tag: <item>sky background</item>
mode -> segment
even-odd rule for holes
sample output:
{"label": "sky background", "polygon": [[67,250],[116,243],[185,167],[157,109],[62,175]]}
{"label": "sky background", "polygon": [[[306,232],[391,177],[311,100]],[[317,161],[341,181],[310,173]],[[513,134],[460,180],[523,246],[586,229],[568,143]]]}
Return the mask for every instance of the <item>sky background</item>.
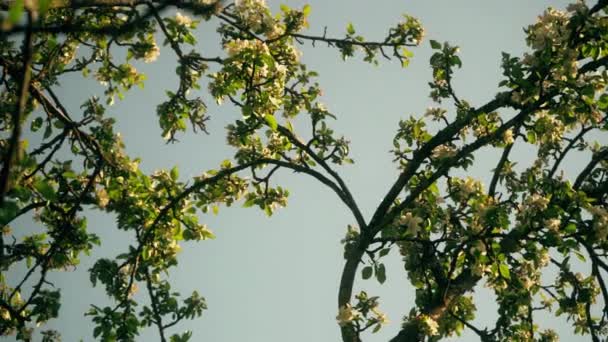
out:
{"label": "sky background", "polygon": [[[400,119],[422,115],[431,102],[427,84],[431,78],[429,38],[460,46],[463,68],[454,75],[455,91],[475,107],[494,98],[501,75],[500,63],[502,50],[518,57],[526,51],[523,28],[529,24],[548,6],[564,8],[567,1],[514,0],[508,1],[462,0],[458,1],[411,1],[313,0],[309,1],[268,1],[276,12],[281,2],[296,8],[311,3],[310,28],[307,33],[321,35],[326,25],[328,36],[343,37],[347,23],[352,22],[358,33],[371,40],[379,40],[406,13],[419,18],[427,31],[422,47],[412,49],[414,56],[408,69],[400,68],[398,61],[382,61],[378,68],[356,58],[343,62],[337,51],[319,44],[314,48],[308,44],[302,46],[303,62],[320,73],[319,81],[325,93],[321,100],[339,119],[332,126],[351,141],[351,155],[356,164],[338,169],[350,188],[365,216],[369,218],[397,175],[389,150]],[[218,216],[207,215],[202,218],[218,236],[215,240],[186,244],[180,256],[180,264],[169,275],[175,289],[185,295],[196,290],[206,298],[209,308],[200,319],[179,324],[172,332],[193,331],[193,341],[293,341],[339,341],[339,331],[336,321],[338,288],[343,262],[341,239],[354,219],[333,193],[313,179],[283,171],[275,178],[275,183],[287,187],[291,193],[288,207],[268,218],[259,210],[236,207],[221,210]],[[147,172],[178,165],[183,181],[215,167],[235,152],[225,146],[225,126],[239,117],[238,111],[228,106],[215,107],[204,86],[202,96],[210,106],[209,135],[189,133],[178,137],[181,143],[166,145],[162,139],[155,112],[156,105],[164,98],[164,91],[176,88],[175,57],[170,49],[163,48],[157,63],[135,65],[148,76],[145,89],[133,89],[126,98],[107,110],[117,118],[117,130],[123,135],[127,152],[142,159],[141,168]],[[106,305],[103,288],[91,288],[86,271],[98,257],[112,257],[126,250],[133,236],[116,229],[114,216],[93,211],[88,215],[90,229],[100,235],[103,246],[82,262],[75,272],[54,273],[50,279],[62,290],[63,303],[59,319],[49,322],[48,327],[61,331],[65,341],[92,340],[92,324],[83,314],[91,304]],[[365,290],[371,295],[380,295],[380,309],[388,314],[391,323],[376,334],[363,336],[365,341],[386,341],[398,332],[402,316],[412,308],[414,296],[397,252],[393,250],[388,257],[387,282],[381,286],[374,280],[357,280],[354,291]],[[75,77],[64,79],[57,91],[61,98],[67,99],[68,110],[78,113],[80,104],[87,98],[102,91],[95,81]],[[222,54],[215,30],[218,21],[200,23],[197,50],[204,56],[211,57]],[[495,316],[490,292],[479,286],[474,293],[479,310],[477,321],[492,324]],[[498,159],[495,151],[481,151],[471,175],[487,181]],[[558,329],[564,341],[588,340],[571,335],[569,325],[562,320],[538,318],[541,327]],[[157,340],[156,329],[148,329],[139,337],[141,341]],[[531,152],[519,151],[518,158],[530,160]],[[305,122],[298,122],[295,129],[308,133]],[[461,340],[470,340],[475,337],[467,332]],[[142,291],[136,298],[146,299]],[[20,271],[8,276],[19,277]]]}

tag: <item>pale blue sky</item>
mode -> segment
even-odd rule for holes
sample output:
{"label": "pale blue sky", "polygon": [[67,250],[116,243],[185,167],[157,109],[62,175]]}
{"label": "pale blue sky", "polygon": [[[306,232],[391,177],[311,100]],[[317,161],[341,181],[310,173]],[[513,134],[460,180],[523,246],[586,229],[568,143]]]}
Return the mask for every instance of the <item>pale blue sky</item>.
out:
{"label": "pale blue sky", "polygon": [[[427,30],[425,40],[420,48],[413,49],[414,57],[408,69],[402,69],[396,61],[384,61],[377,67],[361,62],[359,58],[342,62],[338,52],[322,45],[302,47],[304,61],[311,69],[319,71],[326,105],[339,119],[333,126],[351,140],[351,151],[356,164],[339,168],[365,215],[369,217],[397,174],[389,153],[398,120],[413,114],[419,117],[430,104],[427,82],[432,78],[428,62],[431,53],[428,40],[448,41],[461,47],[462,69],[454,76],[455,90],[475,107],[493,98],[500,78],[501,50],[519,56],[525,51],[523,27],[531,23],[547,6],[564,7],[567,1],[514,0],[510,1],[464,0],[454,1],[413,1],[314,0],[310,1],[269,1],[274,9],[281,3],[299,7],[308,2],[312,7],[309,34],[322,34],[325,25],[329,36],[342,36],[348,22],[352,22],[359,33],[370,39],[379,39],[405,12],[419,18]],[[335,320],[339,279],[343,263],[341,239],[353,219],[333,194],[315,181],[304,176],[283,172],[276,179],[291,191],[289,206],[269,219],[257,210],[237,207],[203,218],[217,234],[217,239],[186,246],[181,254],[180,265],[170,274],[175,288],[185,294],[195,290],[206,297],[210,309],[200,319],[179,324],[175,331],[194,330],[193,341],[247,341],[256,342],[279,341],[302,342],[339,340],[339,330]],[[142,168],[147,171],[178,165],[183,179],[217,166],[220,161],[231,156],[233,151],[225,147],[224,127],[240,115],[232,108],[210,106],[210,135],[182,135],[178,144],[164,145],[154,110],[166,89],[173,89],[177,81],[174,75],[175,58],[169,49],[163,49],[157,64],[137,66],[149,74],[145,90],[134,89],[126,99],[108,110],[118,118],[118,129],[123,135],[130,155],[142,157]],[[90,303],[104,304],[103,288],[91,289],[86,272],[96,257],[115,255],[123,251],[130,239],[129,235],[116,230],[113,217],[93,212],[88,223],[101,236],[104,247],[81,265],[76,272],[53,274],[52,281],[64,289],[61,317],[48,325],[63,332],[64,341],[92,340],[90,321],[82,316]],[[413,292],[407,281],[395,249],[389,256],[388,280],[382,287],[372,280],[357,280],[355,291],[362,289],[380,297],[381,309],[389,315],[391,323],[377,334],[364,337],[366,341],[386,341],[398,331],[401,318],[413,306]],[[68,107],[75,111],[86,97],[100,92],[94,82],[76,79],[65,80],[59,92],[61,97],[71,99]],[[200,24],[198,51],[206,56],[221,54],[215,31],[216,21]],[[478,159],[472,175],[486,180],[497,159],[494,152],[486,152]],[[487,290],[479,289],[476,293],[482,322],[493,317]],[[569,331],[569,325],[553,320],[543,327],[560,323],[555,328],[561,332]],[[141,341],[156,340],[155,330],[150,329],[141,336]],[[561,340],[577,340],[567,332]],[[296,128],[308,132],[302,122]],[[202,94],[209,104],[213,102],[207,94]]]}

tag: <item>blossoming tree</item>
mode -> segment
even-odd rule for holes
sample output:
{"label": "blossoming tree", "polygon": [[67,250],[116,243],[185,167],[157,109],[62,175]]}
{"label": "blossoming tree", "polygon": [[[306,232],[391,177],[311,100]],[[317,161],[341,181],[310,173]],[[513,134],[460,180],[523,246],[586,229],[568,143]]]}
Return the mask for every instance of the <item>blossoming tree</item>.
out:
{"label": "blossoming tree", "polygon": [[[323,43],[338,50],[344,58],[361,54],[366,62],[377,63],[384,57],[398,59],[405,68],[412,56],[410,49],[420,44],[425,33],[418,20],[407,15],[380,41],[367,41],[349,24],[344,37],[303,34],[310,8],[294,9],[283,6],[278,14],[271,13],[263,0],[220,1],[108,0],[1,1],[2,24],[0,40],[1,100],[0,240],[0,333],[29,341],[35,328],[58,316],[61,292],[46,280],[50,272],[68,270],[100,242],[96,235],[88,231],[85,218],[88,210],[102,210],[116,214],[118,228],[133,233],[136,242],[115,259],[100,258],[90,270],[91,282],[103,286],[114,304],[106,307],[92,306],[88,313],[95,325],[93,335],[103,340],[133,341],[143,327],[154,326],[161,341],[188,341],[192,333],[168,335],[167,328],[201,315],[207,304],[197,292],[182,300],[172,289],[165,271],[176,266],[182,241],[213,239],[213,234],[200,220],[199,213],[241,201],[245,207],[258,207],[269,215],[287,202],[288,190],[274,184],[276,170],[290,169],[331,189],[353,215],[344,240],[344,266],[339,285],[337,319],[343,342],[360,342],[368,331],[378,331],[387,321],[376,296],[354,290],[357,276],[386,281],[386,268],[382,259],[392,248],[400,251],[409,279],[415,288],[416,307],[404,308],[403,327],[391,341],[434,341],[470,328],[482,341],[556,341],[555,331],[539,329],[533,319],[537,311],[551,311],[568,317],[575,331],[599,342],[608,335],[608,289],[606,285],[608,238],[608,148],[591,140],[607,130],[608,0],[587,5],[579,1],[564,11],[548,9],[526,31],[530,51],[521,58],[503,54],[503,79],[494,99],[474,105],[459,97],[450,80],[462,63],[456,46],[431,40],[433,77],[430,96],[438,105],[427,110],[425,118],[401,120],[392,144],[399,175],[369,218],[365,218],[336,167],[350,162],[348,140],[335,134],[329,125],[334,115],[317,100],[320,92],[315,73],[300,62],[299,44]],[[203,77],[210,79],[209,93],[219,102],[229,102],[241,110],[240,118],[227,127],[227,143],[237,151],[232,158],[186,183],[179,180],[177,168],[146,174],[138,168],[139,160],[126,155],[112,119],[104,115],[107,106],[146,79],[133,65],[134,61],[154,62],[160,52],[156,38],[160,36],[177,57],[179,84],[156,108],[164,139],[172,143],[187,128],[206,131],[206,103],[191,94]],[[69,112],[55,92],[60,80],[74,73],[97,79],[106,89],[102,98],[82,99],[82,112]],[[193,32],[200,20],[216,19],[225,55],[214,58],[188,49],[196,41]],[[494,326],[474,326],[475,302],[472,290],[484,282],[496,293],[499,317]],[[453,175],[473,165],[475,153],[486,146],[500,152],[489,184]],[[533,147],[537,155],[529,168],[518,168],[511,154],[516,145]],[[575,176],[559,173],[563,161],[572,152],[586,156],[587,162]],[[21,239],[13,236],[21,216],[31,216],[40,228]],[[296,117],[308,119],[310,135],[306,140],[291,124]],[[8,282],[6,274],[25,262],[28,271],[17,283]],[[585,274],[572,268],[571,257],[580,258],[591,270]],[[59,331],[42,330],[43,341],[59,341]],[[150,299],[141,304],[132,295],[141,287]],[[28,146],[24,132],[41,138],[38,146]],[[553,280],[541,276],[549,266],[558,270]],[[438,130],[428,129],[427,120],[438,122]],[[126,52],[124,60],[114,55],[120,48]],[[62,160],[58,151],[68,151],[69,158]]]}

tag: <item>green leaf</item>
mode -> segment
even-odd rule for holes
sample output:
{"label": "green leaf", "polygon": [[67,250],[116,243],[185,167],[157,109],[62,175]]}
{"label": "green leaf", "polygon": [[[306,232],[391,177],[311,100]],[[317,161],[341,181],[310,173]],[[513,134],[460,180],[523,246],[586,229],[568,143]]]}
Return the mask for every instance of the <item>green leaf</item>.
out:
{"label": "green leaf", "polygon": [[63,122],[58,120],[57,120],[53,122],[53,126],[58,129],[63,129],[65,126]]}
{"label": "green leaf", "polygon": [[34,132],[38,131],[41,127],[43,123],[43,119],[40,117],[39,117],[32,121],[31,126],[31,130]]}
{"label": "green leaf", "polygon": [[97,338],[103,331],[104,330],[102,326],[96,326],[94,329],[93,334],[94,338]]}
{"label": "green leaf", "polygon": [[262,61],[265,64],[270,67],[274,67],[276,63],[274,58],[270,55],[266,54],[262,54],[260,57]]}
{"label": "green leaf", "polygon": [[51,0],[39,0],[39,10],[40,14],[45,14],[48,10],[49,6],[51,2]]}
{"label": "green leaf", "polygon": [[373,273],[373,269],[371,266],[367,266],[362,269],[362,277],[363,279],[367,279],[371,278],[371,277]]}
{"label": "green leaf", "polygon": [[173,181],[175,181],[177,180],[179,176],[179,172],[177,166],[175,166],[171,169],[170,174],[170,176]]}
{"label": "green leaf", "polygon": [[380,249],[379,255],[380,257],[384,257],[385,256],[390,252],[390,248],[385,248],[381,250]]}
{"label": "green leaf", "polygon": [[606,110],[608,107],[608,95],[606,94],[602,94],[599,99],[598,101],[598,105],[599,109],[604,110]]}
{"label": "green leaf", "polygon": [[499,271],[502,277],[503,277],[506,279],[510,279],[510,271],[508,265],[504,264],[500,264],[499,267]]}
{"label": "green leaf", "polygon": [[527,139],[529,143],[534,144],[535,144],[537,139],[536,138],[536,133],[533,131],[528,131],[527,134]]}
{"label": "green leaf", "polygon": [[184,42],[190,45],[195,45],[196,43],[196,38],[189,32],[183,36],[183,38]]}
{"label": "green leaf", "polygon": [[441,43],[438,43],[440,42],[434,40],[430,40],[430,44],[432,49],[441,49]]}
{"label": "green leaf", "polygon": [[303,16],[308,16],[310,14],[311,10],[311,6],[308,4],[307,4],[303,7],[302,12],[305,15]]}
{"label": "green leaf", "polygon": [[22,14],[24,10],[24,0],[16,0],[10,5],[9,10],[9,22],[13,24],[17,23],[21,18]]}
{"label": "green leaf", "polygon": [[577,227],[575,223],[569,223],[565,228],[565,232],[569,234],[571,234],[576,233],[577,229]]}
{"label": "green leaf", "polygon": [[51,125],[47,125],[45,129],[45,131],[43,137],[44,140],[48,139],[52,134],[52,129]]}
{"label": "green leaf", "polygon": [[19,208],[15,202],[10,201],[6,201],[0,208],[0,226],[4,226],[10,222],[17,214],[19,210]]}
{"label": "green leaf", "polygon": [[247,199],[243,205],[243,207],[248,208],[253,206],[254,204],[255,206],[255,198],[253,197],[248,199]]}
{"label": "green leaf", "polygon": [[355,34],[355,30],[353,25],[350,21],[347,26],[347,32],[350,36],[351,35]]}
{"label": "green leaf", "polygon": [[180,335],[179,334],[175,334],[170,337],[170,342],[188,342],[190,339],[192,335],[192,332],[190,331],[186,331],[186,332]]}
{"label": "green leaf", "polygon": [[270,114],[266,114],[264,117],[265,120],[272,130],[275,131],[277,130],[278,126],[277,122],[274,116]]}
{"label": "green leaf", "polygon": [[49,183],[44,180],[37,180],[34,184],[35,189],[47,200],[50,201],[54,201],[57,197],[56,193],[53,187]]}
{"label": "green leaf", "polygon": [[379,264],[379,265],[376,269],[376,277],[380,284],[383,284],[386,280],[386,270],[384,264]]}
{"label": "green leaf", "polygon": [[294,128],[291,122],[289,121],[286,122],[286,127],[290,132],[294,133]]}

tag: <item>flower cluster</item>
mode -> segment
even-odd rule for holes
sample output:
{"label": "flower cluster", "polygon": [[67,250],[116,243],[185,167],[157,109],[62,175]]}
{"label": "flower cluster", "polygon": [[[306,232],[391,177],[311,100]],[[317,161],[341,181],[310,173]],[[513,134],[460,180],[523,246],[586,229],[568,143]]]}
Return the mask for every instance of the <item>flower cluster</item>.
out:
{"label": "flower cluster", "polygon": [[416,18],[408,15],[404,15],[405,21],[399,24],[397,29],[403,36],[407,36],[410,42],[417,45],[421,43],[425,35],[424,29],[420,21]]}
{"label": "flower cluster", "polygon": [[468,177],[464,180],[465,181],[458,184],[460,192],[465,196],[468,196],[472,194],[480,192],[483,190],[481,182],[478,181],[470,177]]}
{"label": "flower cluster", "polygon": [[357,329],[362,330],[360,327],[364,326],[363,330],[368,327],[374,326],[373,332],[377,332],[385,325],[389,323],[389,319],[385,313],[381,312],[379,308],[378,297],[371,297],[364,291],[362,291],[354,297],[359,301],[354,307],[349,303],[339,308],[339,311],[336,320],[341,327],[353,324]]}
{"label": "flower cluster", "polygon": [[410,211],[399,217],[396,222],[397,225],[406,227],[406,234],[415,236],[420,229],[420,225],[424,220],[414,215]]}
{"label": "flower cluster", "polygon": [[179,25],[189,27],[191,26],[193,22],[191,18],[186,15],[181,14],[180,12],[176,12],[175,17],[175,22]]}
{"label": "flower cluster", "polygon": [[387,315],[379,310],[378,307],[379,306],[375,306],[371,308],[371,310],[375,316],[375,319],[380,326],[388,324],[390,322]]}
{"label": "flower cluster", "polygon": [[558,47],[564,44],[569,38],[569,32],[567,28],[568,16],[565,12],[553,8],[549,8],[542,15],[538,17],[538,21],[533,25],[529,26],[527,30],[528,34],[527,41],[529,45],[536,50],[543,50],[546,48]]}
{"label": "flower cluster", "polygon": [[245,51],[247,52],[259,54],[269,54],[269,49],[267,45],[263,41],[252,39],[253,40],[241,39],[232,40],[225,44],[224,48],[230,57],[234,57]]}
{"label": "flower cluster", "polygon": [[432,158],[435,159],[439,159],[437,160],[454,157],[457,153],[456,149],[448,145],[439,145],[433,150],[432,154]]}
{"label": "flower cluster", "polygon": [[257,33],[268,32],[270,36],[276,37],[282,33],[282,29],[277,22],[272,16],[264,0],[235,0],[235,6],[236,14],[244,25],[251,30]]}
{"label": "flower cluster", "polygon": [[103,188],[99,188],[96,192],[97,201],[100,208],[104,208],[108,205],[109,201],[109,197],[106,190]]}
{"label": "flower cluster", "polygon": [[336,319],[341,327],[349,324],[355,320],[361,317],[361,313],[357,310],[353,308],[352,307],[348,302],[346,305],[339,308],[339,311],[337,317],[336,315]]}
{"label": "flower cluster", "polygon": [[77,49],[80,45],[75,41],[69,41],[64,44],[61,48],[57,59],[61,64],[66,65],[67,65],[72,62],[75,58]]}
{"label": "flower cluster", "polygon": [[[210,75],[214,80],[210,85],[211,92],[216,97],[218,104],[222,102],[225,95],[234,95],[235,90],[244,90],[250,86],[256,89],[246,89],[250,95],[257,91],[263,92],[264,96],[247,96],[249,108],[258,115],[269,115],[279,109],[283,102],[283,93],[289,70],[289,66],[297,64],[299,56],[296,49],[292,46],[285,46],[281,49],[274,45],[272,53],[269,46],[262,41],[255,39],[250,40],[240,39],[235,39],[228,42],[223,46],[230,58],[220,72]],[[243,113],[247,116],[252,113]]]}
{"label": "flower cluster", "polygon": [[[551,80],[556,81],[567,81],[571,79],[575,79],[577,77],[579,65],[577,60],[578,58],[578,51],[571,49],[567,49],[559,56],[561,57],[558,64],[552,68],[551,73]],[[546,84],[543,88],[547,88]]]}
{"label": "flower cluster", "polygon": [[608,211],[604,208],[597,206],[591,206],[588,210],[593,216],[594,219],[593,223],[593,227],[597,240],[604,241],[608,236]]}
{"label": "flower cluster", "polygon": [[503,140],[504,144],[509,145],[513,144],[514,142],[514,137],[513,130],[511,129],[507,129],[503,134]]}
{"label": "flower cluster", "polygon": [[536,260],[538,267],[544,267],[548,265],[551,259],[551,257],[548,251],[549,250],[542,248],[538,253],[538,257]]}
{"label": "flower cluster", "polygon": [[526,208],[530,210],[538,212],[546,209],[548,204],[550,201],[548,198],[538,194],[532,194],[531,196],[527,197],[524,203],[525,203],[525,208]]}
{"label": "flower cluster", "polygon": [[160,50],[158,46],[154,40],[152,43],[152,47],[146,51],[143,57],[145,63],[148,63],[156,61],[156,60],[160,54]]}
{"label": "flower cluster", "polygon": [[558,218],[552,218],[545,221],[545,225],[550,231],[558,233],[557,232],[559,231],[561,224],[561,220]]}
{"label": "flower cluster", "polygon": [[566,129],[563,123],[554,116],[543,110],[536,114],[536,119],[534,127],[539,139],[538,139],[541,144],[555,144],[560,142]]}
{"label": "flower cluster", "polygon": [[528,261],[523,261],[517,269],[516,273],[517,277],[521,283],[522,287],[526,290],[530,290],[534,286],[538,284],[540,280],[540,273],[538,268],[532,262]]}
{"label": "flower cluster", "polygon": [[439,324],[433,318],[428,315],[423,314],[418,317],[423,329],[428,336],[434,336],[439,334]]}
{"label": "flower cluster", "polygon": [[460,188],[466,187],[465,191],[473,190],[470,192],[464,192],[460,189],[457,193],[453,194],[454,200],[460,200],[461,203],[469,206],[472,210],[472,215],[468,216],[465,220],[468,226],[470,234],[476,235],[486,228],[501,229],[505,229],[505,222],[499,220],[500,214],[500,208],[497,206],[494,198],[483,194],[483,189],[481,183],[477,181],[471,180],[471,185],[466,185],[466,179],[464,184],[462,182]]}

